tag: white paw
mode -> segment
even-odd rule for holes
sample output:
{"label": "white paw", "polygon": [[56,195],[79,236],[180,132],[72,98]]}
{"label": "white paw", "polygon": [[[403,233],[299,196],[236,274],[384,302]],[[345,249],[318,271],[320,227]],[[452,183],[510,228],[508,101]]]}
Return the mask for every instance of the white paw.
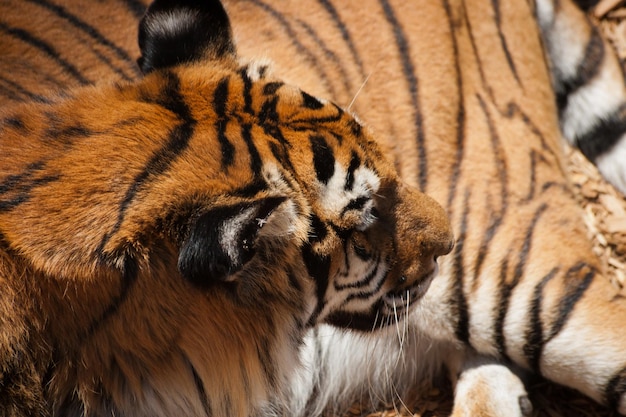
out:
{"label": "white paw", "polygon": [[455,389],[454,408],[451,417],[529,417],[532,413],[532,405],[528,397],[524,386],[520,379],[506,366],[499,364],[483,364],[464,370],[459,377]]}

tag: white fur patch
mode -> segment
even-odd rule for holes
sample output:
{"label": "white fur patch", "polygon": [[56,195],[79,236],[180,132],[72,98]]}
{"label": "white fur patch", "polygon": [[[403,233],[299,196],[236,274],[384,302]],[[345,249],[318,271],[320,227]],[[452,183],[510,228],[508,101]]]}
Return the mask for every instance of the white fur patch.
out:
{"label": "white fur patch", "polygon": [[[301,361],[303,366],[293,376],[290,386],[292,391],[289,396],[289,416],[315,416],[324,414],[323,411],[336,411],[332,415],[339,415],[354,403],[355,398],[361,398],[366,401],[365,406],[377,407],[379,402],[395,404],[399,410],[411,411],[404,408],[403,401],[407,396],[409,390],[430,379],[432,375],[440,370],[441,355],[445,355],[446,350],[427,337],[421,337],[411,325],[409,321],[405,321],[408,329],[400,336],[392,326],[373,335],[346,331],[326,325],[319,325],[305,337],[305,348],[301,350]],[[312,401],[307,403],[310,396]]]}
{"label": "white fur patch", "polygon": [[287,237],[292,235],[296,232],[298,215],[295,203],[291,200],[287,200],[278,206],[267,219],[256,219],[260,228],[259,236],[276,237]]}
{"label": "white fur patch", "polygon": [[240,240],[239,235],[243,227],[251,221],[256,210],[254,207],[250,207],[239,214],[230,218],[222,224],[218,231],[219,243],[231,260],[236,263],[238,261]]}
{"label": "white fur patch", "polygon": [[269,74],[271,74],[272,62],[268,59],[258,59],[247,63],[246,72],[247,76],[254,82],[258,81],[264,78]]}
{"label": "white fur patch", "polygon": [[[269,219],[268,223],[264,228],[268,228],[267,231],[261,229],[261,235],[270,236],[284,236],[289,235],[295,238],[303,241],[307,239],[309,227],[309,207],[300,207],[294,199],[288,198],[288,200],[280,205],[272,214]],[[291,196],[294,192],[288,182],[284,177],[280,170],[275,164],[267,163],[262,167],[262,175],[273,195]]]}
{"label": "white fur patch", "polygon": [[552,25],[554,21],[554,5],[553,0],[537,0],[535,4],[536,4],[536,15],[541,28],[545,30],[549,29]]}
{"label": "white fur patch", "polygon": [[[339,217],[347,206],[353,201],[361,197],[370,198],[378,191],[380,185],[380,180],[376,173],[370,169],[362,166],[356,169],[353,176],[354,178],[352,189],[348,190],[346,188],[347,172],[341,164],[335,161],[334,171],[333,175],[323,189],[320,198],[323,209],[334,217]],[[363,208],[360,221],[356,228],[364,229],[376,220],[372,214],[373,200],[366,203]]]}

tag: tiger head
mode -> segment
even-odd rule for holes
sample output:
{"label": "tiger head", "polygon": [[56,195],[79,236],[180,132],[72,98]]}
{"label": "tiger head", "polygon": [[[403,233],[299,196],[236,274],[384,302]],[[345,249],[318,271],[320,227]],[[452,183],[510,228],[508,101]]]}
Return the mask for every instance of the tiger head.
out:
{"label": "tiger head", "polygon": [[[33,185],[19,210],[0,210],[2,231],[18,253],[31,259],[32,266],[51,275],[81,277],[105,267],[123,271],[123,275],[141,274],[155,267],[152,259],[160,256],[168,275],[181,276],[197,290],[225,294],[243,306],[281,300],[302,310],[304,324],[326,323],[366,331],[384,325],[422,297],[437,270],[437,257],[449,253],[452,243],[451,229],[443,209],[433,199],[404,185],[366,127],[338,106],[310,95],[273,77],[265,65],[241,62],[236,54],[228,18],[220,3],[191,1],[155,1],[140,24],[140,67],[146,76],[137,82],[117,85],[102,93],[95,89],[67,97],[39,115],[7,124],[5,131],[27,129],[36,133],[38,124],[50,126],[50,121],[36,123],[37,117],[45,118],[54,113],[56,141],[38,143],[43,168],[31,165],[28,178],[47,177],[46,192]],[[45,233],[21,233],[34,218],[28,210],[46,210]],[[163,254],[171,247],[176,254],[171,266]],[[71,161],[64,150],[69,142],[76,151]],[[97,135],[108,139],[88,144]]]}

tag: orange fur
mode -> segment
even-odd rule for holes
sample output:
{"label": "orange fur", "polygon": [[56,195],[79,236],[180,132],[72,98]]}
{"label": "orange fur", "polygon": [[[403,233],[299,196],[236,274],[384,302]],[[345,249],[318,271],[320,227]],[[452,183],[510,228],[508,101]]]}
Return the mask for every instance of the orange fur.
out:
{"label": "orange fur", "polygon": [[[17,1],[1,10],[5,22],[51,44],[59,59],[0,25],[4,59],[0,59],[2,122],[0,126],[0,185],[8,183],[0,202],[16,206],[0,210],[0,373],[0,380],[16,381],[0,402],[13,415],[59,410],[110,413],[120,410],[146,415],[207,413],[207,398],[213,415],[248,415],[287,403],[305,332],[304,322],[315,311],[315,286],[306,267],[317,272],[327,265],[330,276],[342,280],[350,251],[380,252],[389,264],[383,291],[395,291],[420,282],[434,257],[450,250],[449,217],[459,244],[441,263],[440,274],[409,320],[409,331],[439,344],[452,374],[466,370],[468,356],[510,361],[580,390],[600,402],[613,402],[608,384],[624,380],[626,337],[620,329],[626,306],[601,277],[601,266],[593,254],[563,167],[558,115],[546,53],[532,5],[525,1],[498,2],[497,18],[491,1],[475,0],[415,3],[364,0],[310,3],[225,0],[239,55],[183,65],[140,77],[134,64],[137,16],[120,4],[90,3],[66,0],[61,15],[34,3]],[[272,198],[284,199],[266,217],[272,227],[260,234],[261,252],[241,272],[208,289],[192,284],[177,269],[178,255],[199,219],[216,207],[244,207]],[[368,213],[341,210],[316,171],[309,131],[322,136],[336,163],[346,169],[354,158],[380,176],[380,187],[374,194],[380,222],[359,230]],[[228,78],[225,135],[233,144],[235,158],[225,170],[217,132],[221,116],[214,100],[221,81]],[[241,131],[248,125],[269,186],[251,194],[240,191],[255,181],[250,149]],[[277,123],[288,144],[279,156],[261,113],[275,94]],[[481,383],[463,397],[472,413],[491,416],[489,386]],[[192,123],[193,136],[174,159],[161,153],[173,131]],[[559,11],[577,27],[583,44],[593,34],[583,14],[566,0]],[[311,405],[315,410],[340,408],[373,381],[356,381],[332,404]],[[350,108],[368,128],[330,102],[308,109],[300,89]],[[118,50],[77,28],[65,14],[79,16],[118,46]],[[420,377],[419,371],[401,370],[389,385],[399,391]],[[260,71],[268,57],[274,75],[251,74],[251,112],[246,109],[246,72]],[[398,348],[385,332],[378,335],[390,348],[412,350],[409,341]],[[310,257],[330,261],[311,266],[302,251],[309,243]],[[156,154],[171,162],[149,171]],[[326,308],[318,321],[339,322]],[[362,354],[360,338],[353,338],[354,355]],[[270,94],[264,91],[278,81],[287,82]],[[386,351],[370,360],[385,364]],[[72,75],[68,65],[83,75]]]}

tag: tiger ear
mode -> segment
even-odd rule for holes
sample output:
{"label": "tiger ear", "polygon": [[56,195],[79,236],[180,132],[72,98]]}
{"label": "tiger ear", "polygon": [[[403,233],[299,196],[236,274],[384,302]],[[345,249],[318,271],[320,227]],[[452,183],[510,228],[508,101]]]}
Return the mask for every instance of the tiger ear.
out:
{"label": "tiger ear", "polygon": [[235,57],[235,49],[229,19],[221,3],[217,0],[155,0],[149,7],[140,24],[138,40],[141,53],[138,63],[144,75],[154,70],[206,59],[217,59],[229,56]]}
{"label": "tiger ear", "polygon": [[[181,247],[178,260],[178,267],[183,276],[198,286],[207,286],[214,282],[233,281],[232,275],[239,271],[255,254],[258,238],[262,228],[269,227],[270,217],[287,198],[281,197],[269,197],[252,202],[248,202],[216,208],[205,212],[192,221]],[[288,231],[281,231],[280,234],[288,235]],[[279,216],[283,213],[275,213]],[[277,224],[285,224],[281,221]]]}

